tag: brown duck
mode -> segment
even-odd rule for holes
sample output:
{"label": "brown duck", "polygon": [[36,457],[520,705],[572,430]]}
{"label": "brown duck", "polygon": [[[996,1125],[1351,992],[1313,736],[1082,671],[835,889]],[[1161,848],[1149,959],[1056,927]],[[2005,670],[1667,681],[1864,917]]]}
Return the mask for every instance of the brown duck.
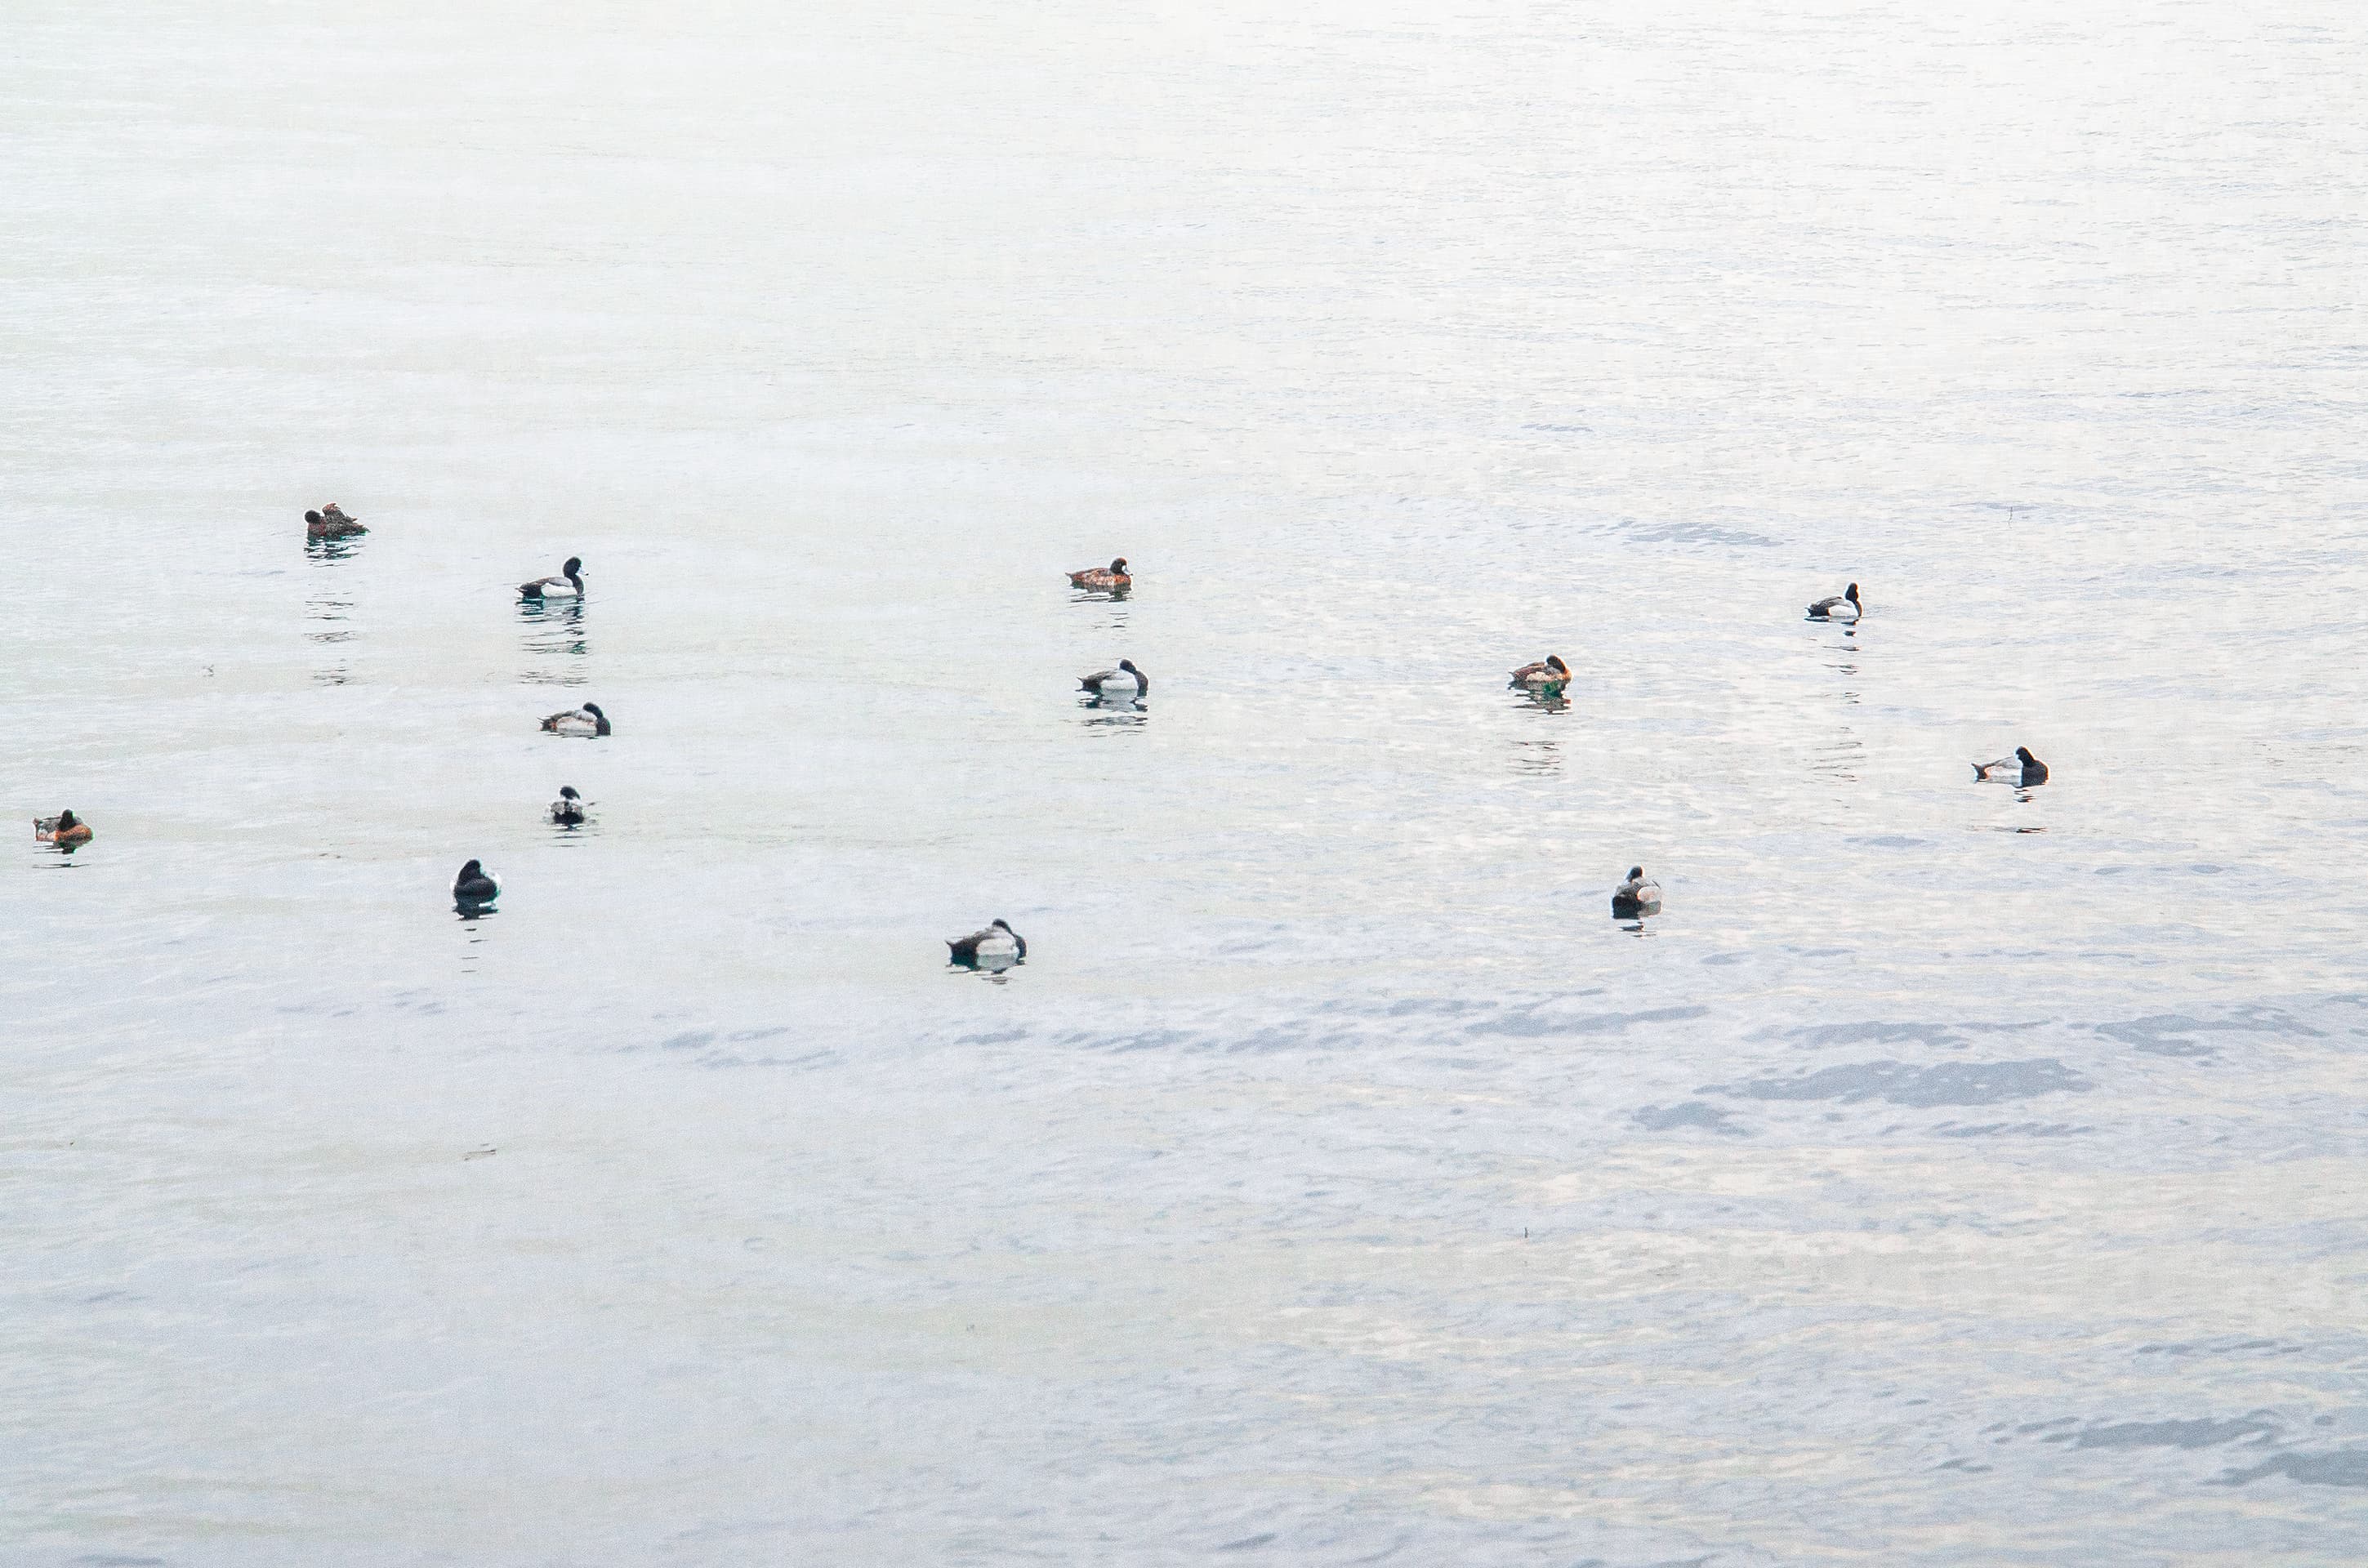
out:
{"label": "brown duck", "polygon": [[1526,665],[1511,672],[1509,685],[1535,691],[1558,691],[1571,679],[1571,672],[1560,656],[1549,654],[1544,660]]}
{"label": "brown duck", "polygon": [[1113,560],[1108,568],[1092,568],[1066,574],[1073,587],[1108,592],[1124,589],[1132,585],[1126,558],[1121,557]]}
{"label": "brown duck", "polygon": [[309,537],[319,538],[344,537],[369,531],[359,521],[344,513],[338,504],[332,502],[319,511],[306,511],[305,517]]}

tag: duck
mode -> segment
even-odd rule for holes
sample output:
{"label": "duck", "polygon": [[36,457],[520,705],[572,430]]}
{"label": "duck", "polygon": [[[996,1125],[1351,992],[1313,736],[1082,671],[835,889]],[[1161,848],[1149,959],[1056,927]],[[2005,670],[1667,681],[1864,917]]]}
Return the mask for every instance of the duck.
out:
{"label": "duck", "polygon": [[1509,686],[1536,691],[1557,692],[1570,680],[1572,672],[1559,656],[1550,654],[1545,659],[1526,665],[1511,672]]}
{"label": "duck", "polygon": [[35,819],[35,835],[37,842],[51,843],[61,847],[70,848],[88,842],[93,835],[91,828],[70,810],[65,810],[52,817]]}
{"label": "duck", "polygon": [[[1107,669],[1080,678],[1081,689],[1093,694],[1097,699],[1140,699],[1147,695],[1148,678],[1131,660],[1121,659],[1115,669]],[[1125,689],[1130,678],[1134,686],[1131,693]]]}
{"label": "duck", "polygon": [[564,825],[581,824],[586,819],[585,804],[575,787],[563,785],[558,799],[552,803],[550,812],[552,822]]}
{"label": "duck", "polygon": [[972,966],[986,963],[1015,963],[1025,960],[1029,945],[1002,918],[996,918],[986,926],[964,937],[947,940],[951,962]]}
{"label": "duck", "polygon": [[1120,557],[1114,559],[1107,568],[1092,568],[1066,574],[1073,587],[1102,591],[1114,591],[1127,588],[1132,585],[1126,559]]}
{"label": "duck", "polygon": [[1640,866],[1632,866],[1624,881],[1614,889],[1611,895],[1611,912],[1614,919],[1631,919],[1658,913],[1661,907],[1661,891],[1657,883],[1646,879]]}
{"label": "duck", "polygon": [[308,536],[320,538],[347,536],[369,531],[361,523],[345,513],[333,502],[319,511],[308,510],[305,514]]}
{"label": "duck", "polygon": [[598,704],[586,701],[580,709],[555,713],[543,719],[540,727],[545,732],[569,735],[592,736],[609,736],[613,732],[610,722]]}
{"label": "duck", "polygon": [[519,585],[518,592],[523,599],[534,600],[584,597],[585,585],[580,574],[581,558],[571,557],[564,562],[560,574],[540,578]]}
{"label": "duck", "polygon": [[1842,596],[1825,597],[1807,606],[1807,615],[1814,619],[1845,621],[1853,621],[1860,618],[1862,608],[1858,585],[1852,582]]}
{"label": "duck", "polygon": [[456,877],[451,891],[456,901],[465,903],[488,902],[497,897],[500,890],[497,879],[484,869],[479,859],[472,858],[465,863]]}
{"label": "duck", "polygon": [[2013,767],[2016,770],[2011,780],[2022,789],[2046,783],[2050,776],[2048,766],[2033,756],[2027,747],[2019,745],[2013,756],[1992,762],[1973,764],[1976,781],[1992,781],[1998,770]]}

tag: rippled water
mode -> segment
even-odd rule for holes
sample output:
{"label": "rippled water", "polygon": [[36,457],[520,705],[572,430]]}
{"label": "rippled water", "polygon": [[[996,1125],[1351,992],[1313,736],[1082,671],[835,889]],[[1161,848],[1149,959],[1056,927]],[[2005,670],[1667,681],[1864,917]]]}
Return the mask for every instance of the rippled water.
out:
{"label": "rippled water", "polygon": [[[2368,23],[2338,6],[1453,7],[375,6],[359,17],[240,3],[12,10],[0,157],[8,790],[18,820],[72,805],[97,830],[86,850],[8,852],[0,1536],[40,1564],[1088,1562],[2113,1563],[2356,1562],[2368,1486],[2362,650]],[[940,942],[1003,915],[1032,948],[999,976],[946,969]],[[1143,711],[1079,707],[1075,677],[1129,655],[1153,676]],[[1557,651],[1580,672],[1561,711],[1504,690],[1504,671]],[[1974,785],[1967,766],[2026,743],[2055,768],[2038,791]],[[588,602],[522,611],[510,585],[584,556]],[[1608,889],[1641,861],[1668,895],[1641,930],[1608,918]],[[445,890],[470,856],[504,876],[498,913],[460,919]],[[1138,585],[1121,602],[1073,596],[1060,574],[1126,553]],[[336,497],[373,531],[308,552],[298,515]],[[607,741],[541,735],[537,718],[588,698],[617,722]],[[1858,580],[1872,608],[1857,629],[1804,623],[1799,607]],[[563,782],[595,802],[578,832],[541,820]]]}

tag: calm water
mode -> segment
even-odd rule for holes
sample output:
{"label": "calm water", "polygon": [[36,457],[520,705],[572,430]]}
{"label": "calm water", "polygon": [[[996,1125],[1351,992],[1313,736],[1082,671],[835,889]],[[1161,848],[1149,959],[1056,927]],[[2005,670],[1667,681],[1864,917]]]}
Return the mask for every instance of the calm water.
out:
{"label": "calm water", "polygon": [[[2335,4],[1600,8],[1476,5],[897,6],[85,6],[19,0],[0,54],[0,451],[9,965],[0,1168],[0,1532],[10,1563],[611,1565],[973,1562],[2240,1564],[2356,1562],[2368,1533],[2368,889],[2362,653],[2368,21]],[[998,980],[946,970],[940,941],[1000,914],[1032,943]],[[1129,655],[1153,676],[1144,713],[1079,709],[1074,677]],[[1506,693],[1503,671],[1555,651],[1580,671],[1565,712]],[[584,607],[522,613],[510,585],[579,553]],[[334,496],[373,528],[349,551],[307,554],[299,514]],[[1608,889],[1640,860],[1668,892],[1641,934],[1608,919]],[[460,920],[444,890],[472,855],[507,880],[497,915]],[[1139,582],[1123,603],[1076,598],[1060,574],[1126,553]],[[2022,741],[2055,769],[2028,798],[1968,773]],[[589,697],[617,722],[605,742],[542,736],[535,720]],[[1856,631],[1804,623],[1800,606],[1858,580],[1873,609]],[[20,824],[70,804],[98,837],[62,860]],[[595,802],[580,833],[540,821],[563,782]]]}

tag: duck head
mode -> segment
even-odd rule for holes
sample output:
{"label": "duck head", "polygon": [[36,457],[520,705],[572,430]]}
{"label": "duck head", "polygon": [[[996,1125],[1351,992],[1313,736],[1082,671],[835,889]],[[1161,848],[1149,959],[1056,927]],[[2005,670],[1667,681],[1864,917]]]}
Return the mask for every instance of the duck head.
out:
{"label": "duck head", "polygon": [[1128,574],[1128,563],[1125,558],[1120,557],[1113,560],[1109,570],[1114,574],[1123,575]]}
{"label": "duck head", "polygon": [[2035,764],[2038,760],[2026,746],[2019,745],[2016,749],[2016,756],[2021,762],[2027,767]]}
{"label": "duck head", "polygon": [[308,525],[316,526],[322,525],[324,520],[320,511],[308,509],[304,514],[304,517]]}
{"label": "duck head", "polygon": [[55,826],[57,831],[64,831],[78,825],[78,820],[74,812],[69,809],[61,812]]}
{"label": "duck head", "polygon": [[465,882],[482,876],[482,867],[480,859],[472,858],[465,863],[459,873],[455,882]]}
{"label": "duck head", "polygon": [[1644,874],[1641,866],[1632,866],[1626,879],[1631,882],[1641,881]]}
{"label": "duck head", "polygon": [[569,801],[575,801],[579,799],[577,790],[573,786],[563,786],[560,791],[561,798]]}
{"label": "duck head", "polygon": [[1861,603],[1859,586],[1854,582],[1849,585],[1844,597],[1850,602],[1855,606]]}
{"label": "duck head", "polygon": [[1550,655],[1543,661],[1552,669],[1559,675],[1568,676],[1571,673],[1565,663],[1557,655]]}
{"label": "duck head", "polygon": [[562,574],[572,581],[578,578],[582,562],[580,558],[570,556],[564,565]]}

